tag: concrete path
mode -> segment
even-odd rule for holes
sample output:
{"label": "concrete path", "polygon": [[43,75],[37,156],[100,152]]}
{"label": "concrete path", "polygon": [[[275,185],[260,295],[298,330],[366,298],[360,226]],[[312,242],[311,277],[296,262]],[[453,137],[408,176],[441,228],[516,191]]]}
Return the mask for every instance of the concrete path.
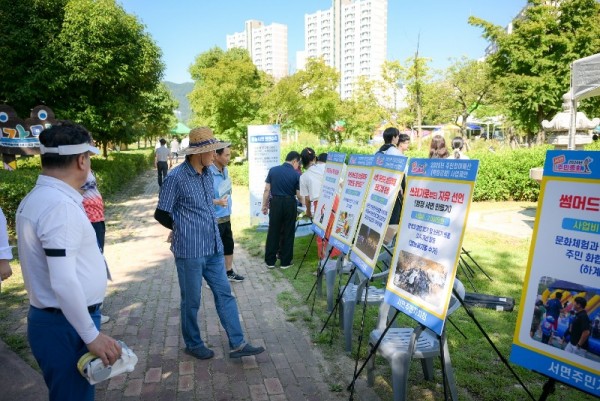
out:
{"label": "concrete path", "polygon": [[[132,348],[139,358],[135,371],[97,385],[96,399],[109,401],[126,400],[269,400],[273,401],[332,400],[349,399],[346,391],[331,392],[331,388],[345,387],[352,377],[354,361],[342,355],[334,361],[325,361],[301,324],[287,321],[285,312],[278,306],[277,297],[284,292],[293,294],[293,290],[277,271],[267,271],[260,260],[249,256],[241,247],[237,247],[234,259],[234,270],[247,277],[244,282],[232,284],[238,303],[243,326],[248,340],[254,344],[265,346],[266,352],[255,357],[245,357],[240,360],[229,359],[227,338],[217,316],[211,291],[204,286],[200,319],[203,338],[215,352],[215,358],[207,361],[196,360],[183,352],[184,345],[180,329],[179,290],[173,256],[166,241],[169,232],[154,221],[153,214],[156,206],[158,189],[154,171],[143,174],[132,192],[141,194],[130,198],[127,194],[110,207],[107,217],[107,244],[105,252],[114,280],[109,286],[103,312],[112,318],[103,328],[103,332],[122,340]],[[362,380],[358,387],[358,400],[379,400]]]}

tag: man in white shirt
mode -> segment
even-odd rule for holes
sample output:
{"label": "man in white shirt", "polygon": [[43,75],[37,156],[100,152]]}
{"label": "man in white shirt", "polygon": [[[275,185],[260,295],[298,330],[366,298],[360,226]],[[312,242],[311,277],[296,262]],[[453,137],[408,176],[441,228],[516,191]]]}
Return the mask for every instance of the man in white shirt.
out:
{"label": "man in white shirt", "polygon": [[80,357],[89,351],[101,358],[105,365],[111,365],[121,356],[121,348],[116,340],[99,332],[100,324],[100,306],[103,301],[107,282],[107,274],[104,260],[97,243],[95,232],[84,211],[79,190],[86,180],[90,169],[91,153],[98,154],[98,149],[92,146],[92,138],[88,131],[81,126],[68,122],[61,122],[42,132],[39,137],[42,171],[33,190],[23,199],[17,211],[16,220],[19,253],[23,276],[30,303],[28,315],[28,338],[33,354],[41,369],[48,388],[51,401],[94,401],[94,387],[79,374],[76,366]]}

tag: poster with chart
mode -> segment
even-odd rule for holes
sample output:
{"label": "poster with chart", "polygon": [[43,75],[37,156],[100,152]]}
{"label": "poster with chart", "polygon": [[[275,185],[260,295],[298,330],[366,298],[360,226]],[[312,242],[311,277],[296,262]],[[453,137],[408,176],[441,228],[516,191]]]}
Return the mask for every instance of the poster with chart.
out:
{"label": "poster with chart", "polygon": [[366,277],[372,276],[384,238],[391,215],[401,184],[407,160],[406,156],[394,156],[382,154],[375,154],[374,159],[373,175],[368,189],[361,218],[359,222],[350,260],[357,266]]}
{"label": "poster with chart", "polygon": [[[598,151],[575,151],[553,150],[547,152],[528,262],[510,358],[512,362],[596,396],[600,396],[600,159]],[[539,305],[544,306],[545,312],[540,311]]]}
{"label": "poster with chart", "polygon": [[344,168],[344,162],[347,155],[343,153],[329,152],[328,155],[323,178],[321,190],[314,215],[312,229],[319,237],[324,238],[329,221],[331,217],[334,201],[337,193],[342,172]]}
{"label": "poster with chart", "polygon": [[388,303],[438,334],[442,333],[443,327],[456,273],[456,268],[460,254],[464,232],[479,164],[479,160],[445,159],[411,159],[408,169],[405,193],[398,235],[386,288],[385,299]]}
{"label": "poster with chart", "polygon": [[354,154],[350,156],[345,181],[344,181],[339,204],[335,217],[330,238],[330,244],[343,253],[348,254],[351,248],[364,202],[366,191],[370,183],[372,175],[375,156],[371,155],[360,155]]}
{"label": "poster with chart", "polygon": [[249,180],[250,212],[250,219],[251,225],[268,226],[268,215],[263,215],[261,210],[263,194],[265,186],[265,180],[270,169],[271,168],[280,164],[280,129],[279,125],[252,125],[248,127],[248,146]]}

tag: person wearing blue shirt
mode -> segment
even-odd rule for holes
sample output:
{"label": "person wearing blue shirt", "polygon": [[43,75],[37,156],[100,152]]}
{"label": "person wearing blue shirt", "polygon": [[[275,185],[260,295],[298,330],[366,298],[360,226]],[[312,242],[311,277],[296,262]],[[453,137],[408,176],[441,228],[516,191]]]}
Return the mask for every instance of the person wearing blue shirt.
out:
{"label": "person wearing blue shirt", "polygon": [[228,280],[232,282],[240,282],[244,280],[244,277],[236,273],[233,269],[232,264],[233,260],[234,242],[231,227],[230,217],[232,212],[232,184],[227,167],[231,157],[231,151],[229,146],[225,148],[216,150],[214,162],[209,168],[213,176],[214,198],[213,203],[217,220],[220,235],[224,248],[224,255],[226,272]]}
{"label": "person wearing blue shirt", "polygon": [[171,246],[175,259],[181,296],[181,328],[186,347],[185,352],[199,359],[208,359],[214,357],[214,352],[206,346],[201,337],[198,321],[198,314],[201,302],[202,279],[204,278],[212,291],[219,319],[228,336],[230,349],[229,358],[236,358],[259,354],[264,351],[264,347],[255,347],[245,341],[239,317],[238,306],[225,272],[223,252],[223,244],[220,237],[213,202],[214,197],[213,174],[208,170],[214,161],[215,151],[230,145],[215,138],[211,129],[206,126],[192,129],[189,138],[189,147],[180,153],[185,155],[185,161],[175,168],[166,178],[161,188],[155,218],[160,224],[173,231]]}
{"label": "person wearing blue shirt", "polygon": [[[267,174],[265,189],[263,195],[262,211],[265,215],[269,212],[269,225],[265,247],[265,263],[269,269],[274,269],[278,251],[281,258],[281,269],[286,269],[292,266],[292,262],[295,233],[295,225],[297,214],[297,200],[302,199],[299,190],[299,176],[296,170],[300,164],[300,153],[291,150],[286,157],[286,161],[281,165],[272,167]],[[269,194],[271,194],[271,199],[269,204]]]}

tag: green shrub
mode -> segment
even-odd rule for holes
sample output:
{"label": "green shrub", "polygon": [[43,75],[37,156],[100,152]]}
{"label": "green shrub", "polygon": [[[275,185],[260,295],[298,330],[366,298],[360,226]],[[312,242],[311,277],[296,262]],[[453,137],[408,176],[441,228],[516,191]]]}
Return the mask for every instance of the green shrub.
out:
{"label": "green shrub", "polygon": [[[109,197],[117,192],[142,172],[150,167],[153,162],[153,154],[151,150],[143,151],[111,153],[107,159],[96,157],[92,158],[92,168],[96,174],[100,190],[104,198]],[[0,170],[0,205],[7,219],[10,232],[14,233],[15,214],[20,202],[35,185],[41,169],[39,157],[19,158],[17,164],[18,168],[14,171]]]}

